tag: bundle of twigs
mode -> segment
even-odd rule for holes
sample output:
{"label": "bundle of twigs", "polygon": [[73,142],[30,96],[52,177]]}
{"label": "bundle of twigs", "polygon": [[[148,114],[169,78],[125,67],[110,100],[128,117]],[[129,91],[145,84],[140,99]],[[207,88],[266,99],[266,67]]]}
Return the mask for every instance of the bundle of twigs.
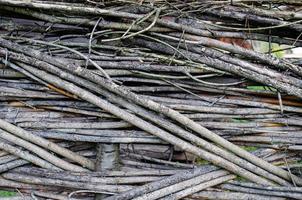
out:
{"label": "bundle of twigs", "polygon": [[[40,199],[92,199],[96,194],[96,199],[195,199],[204,198],[215,199],[232,198],[271,199],[301,198],[302,179],[299,173],[302,145],[301,129],[302,97],[302,67],[299,60],[280,59],[273,55],[272,43],[286,44],[288,49],[301,46],[302,14],[296,11],[301,3],[297,1],[264,1],[260,3],[252,1],[153,1],[20,1],[0,0],[0,61],[0,150],[0,187],[8,189],[16,188],[28,198]],[[266,54],[254,51],[251,41],[268,41],[269,50]],[[249,152],[241,146],[260,148]]]}

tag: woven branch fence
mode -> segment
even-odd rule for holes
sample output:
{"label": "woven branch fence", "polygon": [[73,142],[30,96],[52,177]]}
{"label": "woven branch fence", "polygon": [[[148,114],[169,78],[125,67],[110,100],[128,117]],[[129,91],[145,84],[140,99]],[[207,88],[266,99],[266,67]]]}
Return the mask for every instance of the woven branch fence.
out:
{"label": "woven branch fence", "polygon": [[80,0],[76,1],[0,0],[0,189],[15,192],[14,197],[4,197],[0,199],[117,200],[133,199],[137,200],[216,199],[302,199],[302,158],[302,58],[285,56],[294,49],[302,46],[302,2],[298,0],[206,0],[202,1],[134,0]]}

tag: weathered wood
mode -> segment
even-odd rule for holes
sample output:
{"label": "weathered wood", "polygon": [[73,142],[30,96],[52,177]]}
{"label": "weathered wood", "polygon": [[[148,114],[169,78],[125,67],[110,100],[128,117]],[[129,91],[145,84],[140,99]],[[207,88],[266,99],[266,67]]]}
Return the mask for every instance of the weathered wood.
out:
{"label": "weathered wood", "polygon": [[[0,0],[0,130],[1,141],[0,164],[0,190],[19,190],[26,198],[79,199],[92,200],[96,196],[107,199],[246,199],[281,199],[290,198],[301,199],[300,155],[302,126],[301,122],[302,104],[301,61],[295,58],[281,57],[292,49],[301,46],[301,13],[297,10],[301,4],[298,0],[230,1],[140,1],[103,1],[79,0],[17,1]],[[257,45],[267,41],[268,52],[260,52]],[[231,181],[237,175],[246,180]]]}

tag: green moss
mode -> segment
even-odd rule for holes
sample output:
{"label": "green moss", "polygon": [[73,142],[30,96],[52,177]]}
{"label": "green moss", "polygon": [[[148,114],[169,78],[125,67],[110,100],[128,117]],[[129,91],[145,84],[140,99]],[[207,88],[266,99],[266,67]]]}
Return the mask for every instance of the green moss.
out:
{"label": "green moss", "polygon": [[259,148],[251,146],[250,146],[244,146],[241,148],[245,149],[245,150],[250,152],[255,151]]}
{"label": "green moss", "polygon": [[280,58],[284,57],[285,53],[285,50],[284,52],[280,46],[273,45],[273,52],[274,50],[273,54],[278,58]]}
{"label": "green moss", "polygon": [[235,122],[240,123],[244,123],[249,122],[249,120],[243,119],[238,119],[232,118],[232,121]]}
{"label": "green moss", "polygon": [[243,182],[247,182],[247,179],[243,178],[244,177],[237,176],[235,180],[238,181]]}
{"label": "green moss", "polygon": [[297,162],[296,160],[296,164],[302,164],[302,160],[298,160]]}
{"label": "green moss", "polygon": [[16,193],[15,192],[7,191],[0,190],[0,197],[11,197],[16,195]]}
{"label": "green moss", "polygon": [[[276,43],[272,43],[271,45],[272,55],[278,58],[280,58],[284,57],[285,53],[286,52],[282,50],[283,48],[283,47]],[[260,51],[264,53],[268,53],[269,51],[269,43],[267,42],[261,42],[261,44]]]}
{"label": "green moss", "polygon": [[270,91],[276,91],[276,89],[271,87],[265,86],[247,86],[247,89],[257,91],[269,90]]}
{"label": "green moss", "polygon": [[196,164],[199,165],[204,165],[209,164],[209,162],[201,158],[197,158],[196,160]]}

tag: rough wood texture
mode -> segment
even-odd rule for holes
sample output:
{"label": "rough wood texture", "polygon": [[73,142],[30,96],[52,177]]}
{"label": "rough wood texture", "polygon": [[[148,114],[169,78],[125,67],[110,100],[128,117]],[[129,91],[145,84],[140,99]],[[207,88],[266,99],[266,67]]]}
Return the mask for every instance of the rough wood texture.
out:
{"label": "rough wood texture", "polygon": [[[42,1],[0,0],[0,174],[0,189],[19,190],[25,198],[46,199],[102,199],[110,200],[123,199],[261,199],[301,199],[302,102],[302,67],[299,59],[286,59],[281,56],[293,48],[302,46],[301,35],[302,26],[301,3],[295,0],[247,1],[234,0],[230,2],[221,0],[209,1],[106,1],[80,0]],[[257,44],[268,46],[268,52],[260,52]],[[290,46],[277,46],[283,43]]]}

